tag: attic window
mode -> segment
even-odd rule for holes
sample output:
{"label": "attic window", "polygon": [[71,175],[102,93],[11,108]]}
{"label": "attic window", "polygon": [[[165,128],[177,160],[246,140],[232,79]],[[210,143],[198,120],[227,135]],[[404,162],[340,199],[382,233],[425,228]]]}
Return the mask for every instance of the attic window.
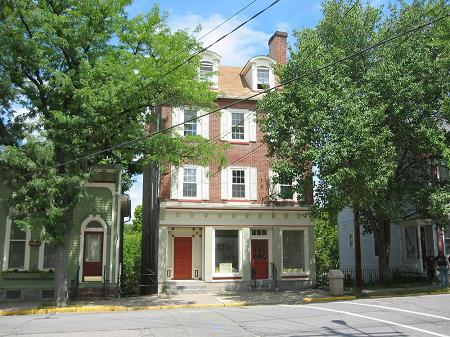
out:
{"label": "attic window", "polygon": [[212,63],[208,61],[203,61],[201,62],[200,63],[200,79],[208,81],[212,80],[211,79],[211,74],[213,71],[213,63]]}
{"label": "attic window", "polygon": [[264,66],[260,66],[258,67],[257,68],[257,88],[259,89],[263,89],[268,87],[269,83],[269,68]]}

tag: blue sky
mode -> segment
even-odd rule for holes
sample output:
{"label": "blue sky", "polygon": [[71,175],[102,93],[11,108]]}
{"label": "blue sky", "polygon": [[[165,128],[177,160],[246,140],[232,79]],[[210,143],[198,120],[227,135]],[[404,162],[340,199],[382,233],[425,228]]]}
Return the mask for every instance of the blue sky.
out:
{"label": "blue sky", "polygon": [[[315,26],[321,17],[321,0],[281,0],[280,2],[210,49],[216,52],[222,56],[221,64],[226,65],[243,66],[250,57],[268,53],[267,41],[276,30],[286,31],[289,35],[288,42],[293,45],[292,30],[299,30],[303,28]],[[169,0],[158,2],[161,11],[168,12],[168,24],[174,29],[188,29],[192,31],[200,24],[202,29],[197,36],[201,36],[219,24],[252,1],[250,0],[211,0],[207,1],[201,0],[190,1]],[[257,0],[244,11],[201,41],[207,46],[256,13],[270,4],[274,0]],[[129,15],[133,16],[147,12],[154,6],[156,2],[147,0],[135,0],[128,10]],[[132,202],[133,209],[142,202],[142,177],[137,177],[137,180],[129,192]],[[388,0],[367,0],[376,5],[384,4]]]}

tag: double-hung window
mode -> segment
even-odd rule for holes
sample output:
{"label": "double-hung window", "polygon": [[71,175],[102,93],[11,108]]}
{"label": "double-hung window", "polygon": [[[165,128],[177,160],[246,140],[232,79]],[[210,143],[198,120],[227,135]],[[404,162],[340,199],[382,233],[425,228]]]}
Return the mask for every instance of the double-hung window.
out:
{"label": "double-hung window", "polygon": [[25,269],[25,265],[27,245],[27,232],[18,227],[13,221],[11,224],[11,229],[10,234],[9,245],[8,268],[11,269]]}
{"label": "double-hung window", "polygon": [[231,119],[231,126],[232,124],[231,132],[232,130],[231,139],[234,140],[244,140],[245,138],[245,113],[243,112],[232,112]]}
{"label": "double-hung window", "polygon": [[194,119],[197,118],[197,112],[193,110],[185,110],[184,113],[184,136],[194,136],[198,134],[198,119]]}
{"label": "double-hung window", "polygon": [[232,172],[232,198],[246,198],[246,194],[245,192],[246,188],[245,184],[246,184],[245,170],[241,169],[233,169]]}
{"label": "double-hung window", "polygon": [[268,87],[269,85],[269,69],[268,67],[260,66],[258,67],[257,68],[257,88],[260,89],[264,89]]}
{"label": "double-hung window", "polygon": [[198,193],[197,188],[197,168],[183,168],[183,197],[191,197],[196,198]]}
{"label": "double-hung window", "polygon": [[289,179],[285,179],[280,181],[280,198],[288,200],[293,200],[294,198],[294,189],[293,185],[292,180]]}

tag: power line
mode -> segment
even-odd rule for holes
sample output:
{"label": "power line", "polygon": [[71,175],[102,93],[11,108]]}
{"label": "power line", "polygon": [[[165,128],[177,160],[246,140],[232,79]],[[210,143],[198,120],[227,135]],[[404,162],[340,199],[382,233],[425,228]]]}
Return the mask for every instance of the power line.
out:
{"label": "power line", "polygon": [[242,23],[237,26],[229,32],[222,36],[218,39],[206,47],[203,48],[199,51],[195,53],[183,62],[174,67],[164,74],[160,79],[164,78],[168,75],[182,66],[188,63],[197,56],[207,50],[211,47],[224,39],[242,27],[246,24],[254,19],[272,7],[280,1],[281,0],[275,0],[269,5],[264,8]]}
{"label": "power line", "polygon": [[428,22],[407,30],[398,34],[394,34],[383,40],[336,60],[314,70],[308,71],[300,75],[269,88],[263,90],[245,98],[240,99],[224,106],[213,110],[202,115],[154,132],[148,135],[115,145],[108,148],[104,149],[55,165],[56,168],[101,154],[119,148],[132,144],[164,132],[171,130],[188,122],[195,121],[203,117],[217,112],[223,109],[226,109],[235,105],[252,99],[261,95],[277,89],[299,80],[307,77],[338,64],[352,59],[369,51],[374,50],[383,45],[432,25],[449,17],[449,13]]}

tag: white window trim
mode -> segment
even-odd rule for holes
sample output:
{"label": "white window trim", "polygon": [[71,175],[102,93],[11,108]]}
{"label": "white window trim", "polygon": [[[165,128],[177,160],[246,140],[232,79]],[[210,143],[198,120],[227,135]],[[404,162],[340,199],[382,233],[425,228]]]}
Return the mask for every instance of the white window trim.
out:
{"label": "white window trim", "polygon": [[[228,168],[228,199],[231,200],[242,200],[249,201],[250,199],[250,168],[248,167],[244,167],[234,166]],[[245,196],[244,198],[240,198],[234,197],[232,195],[232,174],[233,170],[242,170],[244,171],[245,191]]]}
{"label": "white window trim", "polygon": [[107,239],[108,235],[107,231],[108,227],[107,224],[100,216],[91,214],[83,221],[80,232],[79,263],[80,270],[79,277],[79,283],[89,283],[89,281],[83,281],[83,265],[84,243],[84,232],[97,232],[102,231],[98,228],[87,228],[88,224],[95,221],[102,225],[103,235],[103,247],[102,268],[102,272],[101,281],[103,282],[105,276],[104,274],[106,263],[106,257]]}
{"label": "white window trim", "polygon": [[[224,133],[229,132],[228,142],[239,143],[249,143],[250,135],[250,124],[249,119],[251,118],[250,113],[250,111],[246,109],[228,109],[227,119],[228,119],[229,130],[221,130],[221,133]],[[244,115],[244,139],[233,139],[232,136],[232,114],[235,113],[243,113]]]}
{"label": "white window trim", "polygon": [[[272,238],[272,229],[270,228],[258,227],[250,227],[250,257],[249,255],[250,263],[251,266],[251,240],[257,240],[259,239],[264,240],[268,240],[268,279],[272,279],[272,263],[274,263],[273,258],[273,252],[272,245],[273,247]],[[253,229],[265,229],[267,234],[265,235],[253,235],[252,232]]]}
{"label": "white window trim", "polygon": [[[277,183],[276,184],[273,182],[273,178],[277,177],[278,173],[272,170],[269,170],[269,177],[270,183],[269,181],[270,190],[271,190],[269,194],[275,201],[284,201],[299,202],[298,196],[298,192],[296,190],[293,194],[293,198],[291,199],[285,199],[281,198],[280,194],[281,192],[281,185],[283,184]],[[297,182],[293,180],[292,185],[293,189],[297,186]]]}
{"label": "white window trim", "polygon": [[256,68],[256,86],[257,90],[266,90],[263,88],[258,88],[258,70],[267,70],[268,77],[268,81],[269,82],[265,83],[268,87],[270,87],[271,73],[271,69],[269,66],[263,65],[257,65]]}
{"label": "white window trim", "polygon": [[[309,256],[308,247],[308,239],[307,241],[308,229],[306,228],[291,228],[285,227],[287,228],[281,228],[280,234],[281,238],[281,245],[280,243],[281,249],[281,264],[280,268],[282,277],[283,276],[297,276],[301,277],[310,275],[310,268],[308,260]],[[284,249],[283,244],[283,235],[284,231],[295,231],[303,231],[304,245],[304,253],[303,251],[304,257],[304,271],[302,272],[297,272],[293,273],[285,272],[283,267],[284,259],[283,253]]]}
{"label": "white window trim", "polygon": [[12,223],[12,219],[9,217],[7,217],[6,222],[5,242],[4,245],[3,268],[3,271],[13,270],[24,271],[28,271],[30,262],[30,249],[29,242],[31,238],[31,234],[30,230],[26,230],[25,249],[24,268],[9,268],[9,256],[10,240]]}
{"label": "white window trim", "polygon": [[[201,166],[189,165],[180,166],[180,167],[178,171],[178,199],[183,200],[201,200],[202,198],[201,192],[202,186],[202,168]],[[197,196],[195,197],[189,197],[191,196],[184,197],[183,195],[184,173],[184,169],[196,169],[196,176],[197,192]]]}
{"label": "white window trim", "polygon": [[[244,248],[243,241],[242,228],[230,227],[213,227],[212,244],[212,268],[211,272],[212,278],[217,277],[224,278],[243,277],[242,264],[243,266],[243,246]],[[239,271],[231,273],[221,273],[215,271],[215,236],[216,230],[234,230],[238,231],[238,241],[239,245],[238,252],[238,259]]]}

